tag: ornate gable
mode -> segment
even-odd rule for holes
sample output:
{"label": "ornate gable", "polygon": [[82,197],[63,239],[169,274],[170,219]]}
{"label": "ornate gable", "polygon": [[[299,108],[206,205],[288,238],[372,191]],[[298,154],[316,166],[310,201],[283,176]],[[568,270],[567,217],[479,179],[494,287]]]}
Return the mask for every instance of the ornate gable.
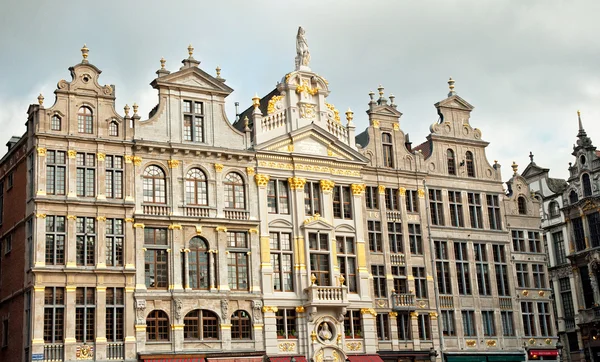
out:
{"label": "ornate gable", "polygon": [[225,96],[229,95],[234,90],[216,78],[215,78],[197,67],[188,67],[174,73],[160,77],[154,80],[152,84],[154,86],[178,87],[183,88],[187,88],[195,90],[201,90],[205,92],[219,93]]}

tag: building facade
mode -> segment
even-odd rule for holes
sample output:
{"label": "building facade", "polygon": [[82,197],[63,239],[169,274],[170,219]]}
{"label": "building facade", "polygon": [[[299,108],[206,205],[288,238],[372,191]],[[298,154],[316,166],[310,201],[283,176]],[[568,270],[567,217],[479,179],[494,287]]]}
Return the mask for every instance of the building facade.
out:
{"label": "building facade", "polygon": [[221,76],[203,72],[191,46],[180,70],[168,72],[164,59],[151,85],[158,92],[158,103],[143,120],[135,104],[121,115],[114,109],[115,85],[99,85],[100,70],[88,62],[88,48],[82,48],[83,61],[70,68],[72,80],[58,82],[55,104],[45,109],[42,96],[30,107],[26,134],[9,142],[10,150],[0,163],[0,237],[2,241],[0,318],[3,324],[1,358],[10,354],[21,360],[69,361],[76,360],[161,360],[258,361],[267,358],[277,362],[310,360],[331,362],[375,360],[394,361],[516,361],[553,358],[556,336],[538,212],[539,204],[516,169],[504,192],[499,163],[488,163],[481,131],[469,125],[472,106],[456,94],[452,78],[448,97],[435,104],[439,116],[425,142],[414,148],[400,126],[401,111],[380,85],[378,98],[371,92],[367,112],[369,127],[357,136],[350,109],[343,122],[338,109],[327,101],[330,84],[309,67],[310,54],[301,28],[295,70],[284,75],[270,94],[252,99],[252,105],[230,122],[225,114],[225,99],[232,91]]}

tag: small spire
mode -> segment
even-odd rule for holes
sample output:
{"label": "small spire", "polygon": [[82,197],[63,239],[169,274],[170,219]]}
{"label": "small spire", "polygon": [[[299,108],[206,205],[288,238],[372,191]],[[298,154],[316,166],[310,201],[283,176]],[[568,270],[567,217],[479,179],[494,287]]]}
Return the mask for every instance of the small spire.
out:
{"label": "small spire", "polygon": [[390,105],[392,106],[396,106],[395,105],[394,101],[396,97],[392,94],[391,93],[389,97],[390,101]]}
{"label": "small spire", "polygon": [[161,57],[160,61],[161,67],[161,69],[165,69],[165,65],[166,61],[164,58],[165,57]]}
{"label": "small spire", "polygon": [[81,49],[82,57],[83,57],[82,62],[82,63],[86,63],[88,62],[87,57],[88,59],[89,50],[86,45],[85,43]]}
{"label": "small spire", "polygon": [[577,112],[578,117],[578,121],[579,131],[577,136],[579,137],[582,136],[586,136],[586,133],[583,127],[581,116],[581,113],[579,109]]}
{"label": "small spire", "polygon": [[130,108],[128,104],[127,103],[124,107],[125,117],[129,117],[129,114]]}
{"label": "small spire", "polygon": [[253,98],[252,97],[253,105],[255,109],[259,107],[260,103],[260,99],[257,94],[256,92]]}
{"label": "small spire", "polygon": [[138,103],[134,103],[132,107],[133,107],[134,116],[135,115],[137,115],[139,106],[136,104]]}
{"label": "small spire", "polygon": [[384,87],[380,84],[378,88],[377,88],[378,90],[378,94],[379,92],[380,99],[383,98],[384,92]]}
{"label": "small spire", "polygon": [[451,76],[448,81],[449,89],[448,97],[455,95],[456,95],[456,92],[454,91],[455,85],[454,87],[455,81]]}
{"label": "small spire", "polygon": [[534,156],[532,152],[530,150],[529,155],[530,161],[532,164],[534,160]]}
{"label": "small spire", "polygon": [[42,106],[43,106],[44,98],[42,94],[40,93],[38,97],[37,97],[39,105]]}
{"label": "small spire", "polygon": [[514,175],[517,175],[518,167],[518,166],[515,162],[514,160],[511,166],[512,170],[513,168]]}
{"label": "small spire", "polygon": [[374,100],[374,96],[375,94],[372,90],[371,92],[370,90],[369,95],[371,102],[375,101]]}
{"label": "small spire", "polygon": [[189,44],[188,49],[187,47],[188,51],[190,60],[191,59],[193,59],[193,55],[194,47],[193,48],[192,44]]}

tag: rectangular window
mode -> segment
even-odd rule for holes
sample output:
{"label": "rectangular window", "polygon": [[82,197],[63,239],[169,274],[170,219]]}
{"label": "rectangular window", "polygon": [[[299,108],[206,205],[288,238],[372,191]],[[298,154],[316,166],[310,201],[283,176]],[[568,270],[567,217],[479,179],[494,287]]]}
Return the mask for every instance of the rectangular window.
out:
{"label": "rectangular window", "polygon": [[245,291],[249,290],[249,258],[248,237],[247,232],[227,232],[228,244],[228,253],[227,257],[228,267],[228,281],[230,290],[234,290]]}
{"label": "rectangular window", "polygon": [[376,210],[380,208],[378,202],[379,198],[378,191],[378,187],[376,186],[366,186],[365,191],[365,198],[366,208],[368,209],[372,209]]}
{"label": "rectangular window", "polygon": [[572,224],[575,244],[576,250],[577,251],[585,250],[586,248],[585,238],[583,224],[582,219],[583,218],[579,217],[577,218],[573,218],[572,220]]}
{"label": "rectangular window", "polygon": [[30,198],[34,196],[35,192],[35,162],[34,155],[33,153],[28,156],[27,161],[27,173],[28,193],[28,197]]}
{"label": "rectangular window", "polygon": [[533,302],[521,302],[521,311],[523,322],[524,332],[524,336],[530,337],[536,335],[535,324],[534,312],[533,307]]}
{"label": "rectangular window", "polygon": [[463,332],[465,337],[472,337],[476,336],[476,327],[474,317],[474,311],[462,311]]}
{"label": "rectangular window", "polygon": [[528,264],[522,263],[516,263],[515,265],[516,269],[517,285],[520,288],[529,288],[530,286],[529,279]]}
{"label": "rectangular window", "polygon": [[14,184],[14,171],[10,171],[7,177],[7,191],[12,189]]}
{"label": "rectangular window", "polygon": [[388,314],[380,313],[378,313],[376,317],[376,329],[378,340],[383,341],[385,341],[390,340],[389,319],[389,318]]}
{"label": "rectangular window", "polygon": [[106,291],[106,337],[109,342],[124,341],[124,309],[125,305],[124,298],[124,288],[117,288],[109,287]]}
{"label": "rectangular window", "polygon": [[418,327],[419,339],[422,340],[431,340],[431,332],[430,315],[428,314],[419,314],[418,317]]}
{"label": "rectangular window", "polygon": [[540,234],[539,232],[535,232],[529,231],[528,234],[529,248],[529,252],[534,253],[543,253],[543,250],[541,244]]}
{"label": "rectangular window", "polygon": [[4,200],[4,180],[0,180],[0,225],[2,225],[3,221]]}
{"label": "rectangular window", "polygon": [[443,202],[442,197],[441,190],[429,189],[429,196],[431,219],[432,225],[437,225],[441,226],[445,225],[444,221],[443,206]]}
{"label": "rectangular window", "polygon": [[545,289],[547,287],[545,278],[544,265],[542,264],[532,264],[532,273],[533,279],[534,285],[533,283],[533,288],[541,289]]}
{"label": "rectangular window", "polygon": [[525,244],[524,231],[518,230],[512,230],[512,236],[513,248],[515,252],[526,252]]}
{"label": "rectangular window", "polygon": [[95,288],[87,287],[79,287],[76,289],[75,322],[75,333],[76,341],[79,342],[87,343],[95,341]]}
{"label": "rectangular window", "polygon": [[297,339],[298,337],[297,327],[296,323],[297,319],[296,311],[293,309],[278,309],[275,316],[276,320],[276,326],[277,334],[278,338],[289,339]]}
{"label": "rectangular window", "polygon": [[550,304],[547,302],[538,302],[537,305],[538,312],[539,328],[539,336],[552,336],[552,329],[550,312]]}
{"label": "rectangular window", "polygon": [[401,294],[405,294],[408,292],[406,276],[406,267],[392,265],[391,269],[393,278],[393,284],[394,288],[393,292]]}
{"label": "rectangular window", "polygon": [[481,202],[481,198],[479,193],[467,193],[469,211],[471,226],[473,228],[483,228],[482,207]]}
{"label": "rectangular window", "polygon": [[456,336],[455,322],[454,315],[454,311],[452,310],[441,310],[442,328],[442,332],[444,336]]}
{"label": "rectangular window", "polygon": [[551,233],[554,246],[554,250],[556,265],[564,264],[567,262],[565,249],[564,242],[564,236],[562,231]]}
{"label": "rectangular window", "polygon": [[330,265],[329,258],[330,254],[329,239],[329,235],[326,233],[309,233],[310,264],[311,271],[317,278],[316,284],[320,286],[331,286],[330,269]]}
{"label": "rectangular window", "polygon": [[412,339],[411,326],[411,320],[409,312],[398,312],[397,319],[397,323],[398,339],[404,341],[408,341]]}
{"label": "rectangular window", "polygon": [[498,292],[498,296],[510,296],[510,289],[508,279],[508,266],[505,251],[504,245],[493,245],[494,266]]}
{"label": "rectangular window", "polygon": [[425,271],[425,268],[421,267],[412,267],[412,273],[414,278],[415,286],[415,294],[416,298],[427,298],[427,283]]}
{"label": "rectangular window", "polygon": [[387,298],[387,291],[386,282],[385,267],[382,265],[372,265],[371,268],[373,279],[373,286],[374,294],[376,298]]}
{"label": "rectangular window", "polygon": [[452,292],[451,276],[450,273],[448,255],[448,246],[446,241],[438,241],[434,241],[435,246],[436,266],[438,289],[440,294],[448,295],[453,293]]}
{"label": "rectangular window", "polygon": [[567,320],[572,320],[572,328],[567,327],[567,329],[572,329],[575,327],[574,322],[575,312],[571,290],[571,286],[569,277],[564,277],[559,279],[560,302],[562,303],[565,321],[566,325],[568,323]]}
{"label": "rectangular window", "polygon": [[406,202],[406,208],[407,212],[412,212],[416,213],[419,212],[419,203],[418,194],[417,190],[406,190],[405,194]]}
{"label": "rectangular window", "polygon": [[146,250],[145,252],[145,277],[146,287],[150,289],[166,289],[168,286],[168,257],[167,248],[168,244],[167,237],[167,229],[155,228],[144,228],[144,242]]}
{"label": "rectangular window", "polygon": [[12,250],[12,234],[8,234],[4,239],[3,243],[4,253],[5,255],[11,252]]}
{"label": "rectangular window", "polygon": [[494,317],[494,312],[492,311],[481,311],[483,328],[484,336],[496,336],[496,331]]}
{"label": "rectangular window", "polygon": [[276,292],[285,292],[294,290],[293,277],[293,257],[291,233],[270,232],[270,237],[271,263],[273,267],[273,290]]}
{"label": "rectangular window", "polygon": [[66,175],[66,151],[47,151],[46,158],[46,191],[47,195],[65,195]]}
{"label": "rectangular window", "polygon": [[34,230],[33,225],[33,219],[29,218],[26,222],[26,230],[27,252],[27,265],[28,269],[33,267],[34,256],[33,233]]}
{"label": "rectangular window", "polygon": [[106,219],[106,233],[105,237],[106,247],[106,266],[122,266],[123,264],[124,229],[123,228],[123,219]]}
{"label": "rectangular window", "polygon": [[382,239],[381,223],[378,221],[368,221],[368,228],[369,246],[369,250],[373,252],[383,252]]}
{"label": "rectangular window", "polygon": [[591,247],[596,247],[600,246],[600,212],[594,212],[587,216],[590,234],[590,240]]}
{"label": "rectangular window", "polygon": [[410,249],[411,254],[418,255],[423,255],[423,249],[421,232],[421,228],[419,224],[408,224],[409,241]]}
{"label": "rectangular window", "polygon": [[340,270],[340,274],[345,277],[347,288],[348,286],[348,292],[355,293],[357,292],[357,269],[355,243],[354,237],[346,236],[336,236],[338,264]]}
{"label": "rectangular window", "polygon": [[462,195],[460,191],[448,191],[451,225],[455,227],[464,227],[463,209],[462,202]]}
{"label": "rectangular window", "polygon": [[123,199],[123,156],[105,156],[105,166],[106,170],[105,180],[106,198]]}
{"label": "rectangular window", "polygon": [[288,182],[284,180],[269,180],[267,188],[267,204],[269,213],[278,214],[290,214],[289,205],[289,193]]}
{"label": "rectangular window", "polygon": [[402,234],[402,224],[398,222],[388,222],[388,235],[390,250],[391,253],[404,253],[404,250]]}
{"label": "rectangular window", "polygon": [[1,347],[8,347],[9,335],[9,320],[7,316],[6,318],[2,320],[2,338]]}
{"label": "rectangular window", "polygon": [[500,208],[499,199],[497,195],[486,195],[486,199],[488,208],[488,214],[490,229],[495,230],[502,230],[501,223]]}
{"label": "rectangular window", "polygon": [[513,312],[511,311],[501,311],[501,315],[503,331],[503,336],[515,336],[514,324],[513,319]]}
{"label": "rectangular window", "polygon": [[478,290],[479,294],[483,296],[487,296],[491,295],[490,279],[489,274],[489,268],[487,256],[487,249],[486,244],[474,244],[474,248],[476,265],[476,272],[477,276]]}
{"label": "rectangular window", "polygon": [[76,261],[78,266],[95,266],[95,249],[96,233],[95,218],[87,217],[77,217],[76,222]]}
{"label": "rectangular window", "polygon": [[304,186],[305,208],[305,214],[308,215],[313,216],[316,214],[321,214],[321,193],[320,184],[317,182],[313,182],[307,181]]}
{"label": "rectangular window", "polygon": [[92,153],[77,153],[76,157],[77,171],[77,176],[76,174],[77,181],[76,186],[77,196],[82,197],[95,197],[95,185],[96,163],[96,155]]}
{"label": "rectangular window", "polygon": [[467,246],[466,242],[454,242],[454,251],[456,263],[456,268],[458,288],[459,294],[464,295],[471,295],[471,288],[469,266]]}
{"label": "rectangular window", "polygon": [[363,335],[360,310],[348,310],[344,318],[344,331],[346,339],[361,338],[363,337]]}
{"label": "rectangular window", "polygon": [[45,265],[65,265],[65,252],[66,230],[66,218],[63,216],[46,216],[46,230],[45,253]]}
{"label": "rectangular window", "polygon": [[352,194],[349,186],[334,186],[333,191],[333,210],[334,218],[345,219],[352,219]]}
{"label": "rectangular window", "polygon": [[204,142],[204,109],[202,102],[196,102],[189,100],[183,100],[183,113],[184,125],[183,129],[184,137],[184,141],[199,142]]}
{"label": "rectangular window", "polygon": [[385,188],[385,199],[386,209],[390,211],[395,210],[397,211],[400,210],[398,195],[398,189],[389,188]]}
{"label": "rectangular window", "polygon": [[64,289],[57,287],[45,287],[44,294],[45,294],[44,301],[44,343],[62,343],[64,340],[64,321],[65,323],[64,314],[65,306]]}

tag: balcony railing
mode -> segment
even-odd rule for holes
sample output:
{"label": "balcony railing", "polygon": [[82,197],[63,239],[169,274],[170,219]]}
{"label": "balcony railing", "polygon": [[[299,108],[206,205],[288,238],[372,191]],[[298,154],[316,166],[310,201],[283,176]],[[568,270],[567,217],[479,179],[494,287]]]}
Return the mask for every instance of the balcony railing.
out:
{"label": "balcony railing", "polygon": [[114,343],[108,343],[106,348],[106,355],[108,360],[118,360],[123,359],[125,358],[124,347],[124,343],[120,342],[116,342]]}
{"label": "balcony railing", "polygon": [[163,216],[167,216],[171,214],[171,210],[169,206],[163,205],[156,205],[144,204],[146,205],[142,205],[143,213],[143,214],[148,215]]}
{"label": "balcony railing", "polygon": [[575,319],[572,317],[565,317],[564,319],[565,325],[565,329],[568,331],[572,330],[576,328]]}
{"label": "balcony railing", "polygon": [[391,264],[394,265],[405,265],[406,263],[406,259],[405,254],[390,254]]}
{"label": "balcony railing", "polygon": [[345,306],[349,305],[347,297],[347,286],[318,286],[313,284],[304,290],[308,296],[308,305],[320,305],[325,306],[329,305],[334,306]]}
{"label": "balcony railing", "polygon": [[593,308],[585,309],[579,311],[579,324],[584,324],[598,322],[600,321],[600,309],[599,307],[595,307]]}
{"label": "balcony railing", "polygon": [[440,298],[440,307],[443,308],[454,308],[453,297],[454,296],[441,295]]}
{"label": "balcony railing", "polygon": [[225,218],[235,220],[248,220],[249,218],[249,211],[241,210],[224,210],[225,216]]}
{"label": "balcony railing", "polygon": [[44,347],[44,362],[62,362],[64,359],[64,345],[62,344],[45,344]]}
{"label": "balcony railing", "polygon": [[508,297],[500,297],[499,300],[500,309],[505,310],[511,310],[513,309],[512,298]]}
{"label": "balcony railing", "polygon": [[200,217],[209,217],[209,214],[210,210],[208,207],[204,206],[195,206],[185,205],[187,206],[183,206],[185,216]]}
{"label": "balcony railing", "polygon": [[401,212],[397,211],[387,211],[386,213],[388,221],[401,221]]}
{"label": "balcony railing", "polygon": [[392,293],[392,304],[394,310],[413,310],[416,308],[415,303],[415,295],[411,293]]}

